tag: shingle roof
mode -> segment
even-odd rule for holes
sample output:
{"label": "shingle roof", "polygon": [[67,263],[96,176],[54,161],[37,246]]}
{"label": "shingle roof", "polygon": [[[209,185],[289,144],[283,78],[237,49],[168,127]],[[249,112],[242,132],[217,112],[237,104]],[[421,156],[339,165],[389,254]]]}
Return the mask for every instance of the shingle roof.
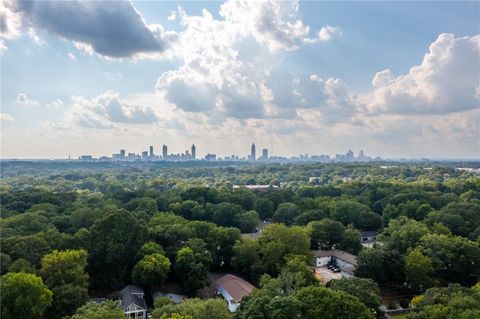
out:
{"label": "shingle roof", "polygon": [[378,232],[376,231],[361,231],[361,236],[364,237],[374,237],[378,235]]}
{"label": "shingle roof", "polygon": [[144,290],[140,287],[135,285],[128,285],[125,287],[120,291],[122,303],[122,309],[126,309],[129,305],[134,304],[144,309],[147,309],[144,299],[139,296],[139,294],[144,294]]}
{"label": "shingle roof", "polygon": [[357,264],[357,258],[356,256],[344,251],[336,249],[337,250],[317,250],[312,252],[315,257],[325,257],[334,256],[334,257],[345,261],[351,264],[356,266]]}
{"label": "shingle roof", "polygon": [[220,278],[215,281],[218,286],[222,288],[232,297],[234,302],[239,303],[241,299],[250,294],[255,287],[251,284],[245,280],[232,274],[228,274]]}

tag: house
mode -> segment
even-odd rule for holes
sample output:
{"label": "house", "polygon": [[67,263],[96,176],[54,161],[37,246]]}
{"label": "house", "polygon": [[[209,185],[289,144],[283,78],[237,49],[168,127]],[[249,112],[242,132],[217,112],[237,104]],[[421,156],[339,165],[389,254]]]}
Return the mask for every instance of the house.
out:
{"label": "house", "polygon": [[357,265],[357,257],[354,255],[344,251],[336,249],[333,250],[317,250],[312,252],[315,258],[315,266],[318,268],[326,266],[331,263],[335,264],[341,271],[343,277],[352,277]]}
{"label": "house", "polygon": [[235,312],[240,304],[241,300],[252,292],[255,287],[251,284],[245,280],[241,278],[231,274],[227,274],[222,277],[216,280],[215,283],[218,294],[221,294],[228,303],[228,307],[230,312]]}
{"label": "house", "polygon": [[127,318],[136,319],[147,319],[147,307],[145,303],[144,296],[144,291],[141,287],[134,285],[128,285],[120,291],[121,299],[121,306],[124,311]]}
{"label": "house", "polygon": [[369,248],[373,248],[373,247],[377,240],[378,232],[376,231],[362,231],[361,234],[361,242],[362,246]]}

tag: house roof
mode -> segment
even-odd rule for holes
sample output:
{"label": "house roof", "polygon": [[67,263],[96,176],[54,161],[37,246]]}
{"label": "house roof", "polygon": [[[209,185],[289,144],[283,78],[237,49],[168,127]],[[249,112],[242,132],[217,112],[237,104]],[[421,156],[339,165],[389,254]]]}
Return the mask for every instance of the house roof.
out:
{"label": "house roof", "polygon": [[344,261],[356,266],[357,264],[357,257],[354,255],[344,251],[336,249],[337,250],[317,250],[312,252],[314,256],[319,258],[322,257],[327,257],[332,256],[339,259],[344,260]]}
{"label": "house roof", "polygon": [[364,237],[374,237],[378,235],[378,232],[376,231],[361,231],[361,236]]}
{"label": "house roof", "polygon": [[122,303],[122,308],[125,309],[132,304],[134,304],[141,308],[146,309],[147,308],[144,300],[142,296],[143,296],[144,292],[143,288],[140,287],[135,285],[128,285],[125,287],[120,291]]}
{"label": "house roof", "polygon": [[222,288],[232,297],[234,302],[238,303],[246,296],[250,294],[255,287],[251,284],[245,280],[232,274],[228,274],[220,278],[215,281],[218,286]]}

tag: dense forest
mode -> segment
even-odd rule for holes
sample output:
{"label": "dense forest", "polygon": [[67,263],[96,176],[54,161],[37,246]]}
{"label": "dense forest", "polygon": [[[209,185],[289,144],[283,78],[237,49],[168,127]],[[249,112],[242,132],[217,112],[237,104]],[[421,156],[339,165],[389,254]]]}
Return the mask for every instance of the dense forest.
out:
{"label": "dense forest", "polygon": [[[1,207],[1,317],[6,318],[123,318],[124,314],[115,302],[119,289],[132,282],[150,291],[167,283],[177,283],[188,299],[178,305],[159,297],[151,302],[151,314],[154,319],[253,318],[264,319],[295,318],[383,318],[381,290],[390,289],[401,290],[412,310],[406,318],[480,318],[480,177],[473,172],[458,170],[464,163],[257,164],[219,163],[118,164],[108,163],[2,162],[0,191]],[[238,312],[230,314],[223,299],[202,299],[199,291],[209,284],[208,277],[211,272],[233,272],[258,287],[241,305]],[[312,249],[340,249],[358,256],[358,265],[354,277],[331,281],[325,286],[320,285],[312,271]],[[379,231],[379,241],[372,249],[361,246],[361,231]],[[266,191],[255,192],[242,185],[271,185]],[[241,236],[247,233],[256,233],[262,221],[269,221],[258,236]],[[87,302],[95,297],[107,297],[105,301],[98,303]]]}

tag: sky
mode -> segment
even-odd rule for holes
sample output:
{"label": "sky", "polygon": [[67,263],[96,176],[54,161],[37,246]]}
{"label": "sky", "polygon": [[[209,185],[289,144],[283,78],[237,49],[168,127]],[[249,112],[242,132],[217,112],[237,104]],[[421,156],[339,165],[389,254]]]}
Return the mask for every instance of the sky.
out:
{"label": "sky", "polygon": [[110,156],[122,149],[139,154],[153,144],[155,153],[160,154],[163,143],[169,146],[169,152],[180,153],[196,144],[198,157],[212,152],[219,156],[248,155],[252,141],[259,149],[268,148],[270,155],[291,156],[302,154],[335,154],[363,150],[368,155],[390,158],[480,158],[480,2],[388,1],[365,2],[361,1],[216,1],[212,2],[130,1],[12,1],[0,1],[1,123],[1,158],[75,158],[81,155]]}

